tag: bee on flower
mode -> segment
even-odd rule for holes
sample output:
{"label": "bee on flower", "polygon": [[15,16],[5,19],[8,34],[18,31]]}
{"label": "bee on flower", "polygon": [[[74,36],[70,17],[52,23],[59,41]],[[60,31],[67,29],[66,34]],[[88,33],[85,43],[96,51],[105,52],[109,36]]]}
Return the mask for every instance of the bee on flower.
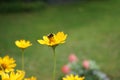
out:
{"label": "bee on flower", "polygon": [[43,36],[43,40],[36,40],[41,44],[47,45],[53,47],[63,43],[65,43],[65,41],[67,36],[68,35],[63,33],[63,32],[57,32],[59,33],[55,34],[52,33],[46,36]]}

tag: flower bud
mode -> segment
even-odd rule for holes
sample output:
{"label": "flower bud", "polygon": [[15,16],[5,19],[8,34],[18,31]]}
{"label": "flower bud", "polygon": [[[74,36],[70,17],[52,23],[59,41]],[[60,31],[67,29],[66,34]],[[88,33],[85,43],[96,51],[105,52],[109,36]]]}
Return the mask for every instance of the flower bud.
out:
{"label": "flower bud", "polygon": [[71,73],[70,72],[70,67],[68,65],[64,65],[62,68],[62,72],[65,74]]}
{"label": "flower bud", "polygon": [[89,61],[88,60],[84,60],[82,66],[83,64],[83,66],[85,69],[89,69]]}
{"label": "flower bud", "polygon": [[76,55],[72,53],[72,54],[69,55],[69,61],[72,62],[77,62],[78,60],[77,56]]}

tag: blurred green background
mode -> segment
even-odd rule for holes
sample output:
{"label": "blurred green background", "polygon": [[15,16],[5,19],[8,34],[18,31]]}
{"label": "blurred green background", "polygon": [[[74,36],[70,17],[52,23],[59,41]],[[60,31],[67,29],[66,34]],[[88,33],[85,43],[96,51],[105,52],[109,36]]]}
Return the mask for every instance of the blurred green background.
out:
{"label": "blurred green background", "polygon": [[51,33],[57,33],[58,31],[62,31],[67,34],[68,34],[68,37],[65,44],[60,45],[56,48],[57,64],[57,78],[60,76],[61,72],[61,67],[68,62],[68,55],[71,53],[75,53],[78,57],[80,59],[86,58],[95,60],[100,67],[102,71],[108,74],[111,79],[112,80],[119,80],[120,78],[120,26],[120,1],[118,0],[91,0],[70,2],[68,1],[64,3],[64,1],[61,2],[51,3],[47,1],[30,1],[32,0],[21,1],[15,2],[17,1],[3,1],[1,0],[0,7],[0,56],[2,57],[6,55],[8,55],[16,60],[17,65],[16,69],[21,69],[21,50],[16,47],[15,45],[15,41],[20,39],[24,39],[29,40],[31,41],[33,45],[25,50],[25,63],[26,77],[33,76],[31,75],[35,76],[40,80],[52,80],[53,62],[53,56],[51,48],[41,45],[37,42],[38,39],[42,39],[42,36]]}

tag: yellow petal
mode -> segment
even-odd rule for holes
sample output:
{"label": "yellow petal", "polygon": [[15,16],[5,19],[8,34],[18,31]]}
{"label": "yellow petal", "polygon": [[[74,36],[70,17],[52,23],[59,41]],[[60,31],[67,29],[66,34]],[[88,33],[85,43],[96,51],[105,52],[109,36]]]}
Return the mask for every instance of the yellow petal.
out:
{"label": "yellow petal", "polygon": [[47,42],[49,41],[48,37],[47,36],[43,36],[43,40]]}
{"label": "yellow petal", "polygon": [[36,40],[41,44],[45,44],[45,41],[43,40]]}

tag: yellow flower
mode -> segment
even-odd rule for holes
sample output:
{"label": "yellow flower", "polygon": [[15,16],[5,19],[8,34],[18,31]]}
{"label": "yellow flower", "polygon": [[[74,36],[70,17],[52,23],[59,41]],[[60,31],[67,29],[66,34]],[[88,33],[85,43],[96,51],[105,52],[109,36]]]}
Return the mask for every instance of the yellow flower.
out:
{"label": "yellow flower", "polygon": [[24,78],[25,74],[25,72],[20,70],[17,70],[16,74],[15,72],[11,72],[10,76],[10,80],[22,80]]}
{"label": "yellow flower", "polygon": [[72,75],[68,75],[64,78],[62,79],[65,80],[84,80],[84,77],[80,77],[77,75],[75,76],[71,74]]}
{"label": "yellow flower", "polygon": [[0,71],[3,71],[8,72],[13,71],[15,66],[16,66],[15,61],[14,59],[9,57],[10,56],[6,56],[3,58],[0,57]]}
{"label": "yellow flower", "polygon": [[11,80],[9,78],[9,74],[2,71],[0,71],[1,80]]}
{"label": "yellow flower", "polygon": [[30,78],[26,78],[23,80],[37,80],[37,78],[33,76]]}
{"label": "yellow flower", "polygon": [[58,46],[56,45],[61,44],[65,42],[67,36],[68,35],[63,33],[63,32],[59,32],[56,34],[50,34],[47,36],[43,36],[43,40],[36,40],[41,44],[48,45],[49,46],[53,46],[51,47],[56,46]]}
{"label": "yellow flower", "polygon": [[23,80],[24,76],[25,76],[25,72],[20,70],[16,70],[18,71],[16,73],[12,71],[11,73],[10,71],[10,74],[4,72],[0,73],[2,80]]}
{"label": "yellow flower", "polygon": [[31,41],[22,40],[18,40],[16,41],[15,42],[16,46],[22,49],[24,49],[32,45],[30,42]]}

